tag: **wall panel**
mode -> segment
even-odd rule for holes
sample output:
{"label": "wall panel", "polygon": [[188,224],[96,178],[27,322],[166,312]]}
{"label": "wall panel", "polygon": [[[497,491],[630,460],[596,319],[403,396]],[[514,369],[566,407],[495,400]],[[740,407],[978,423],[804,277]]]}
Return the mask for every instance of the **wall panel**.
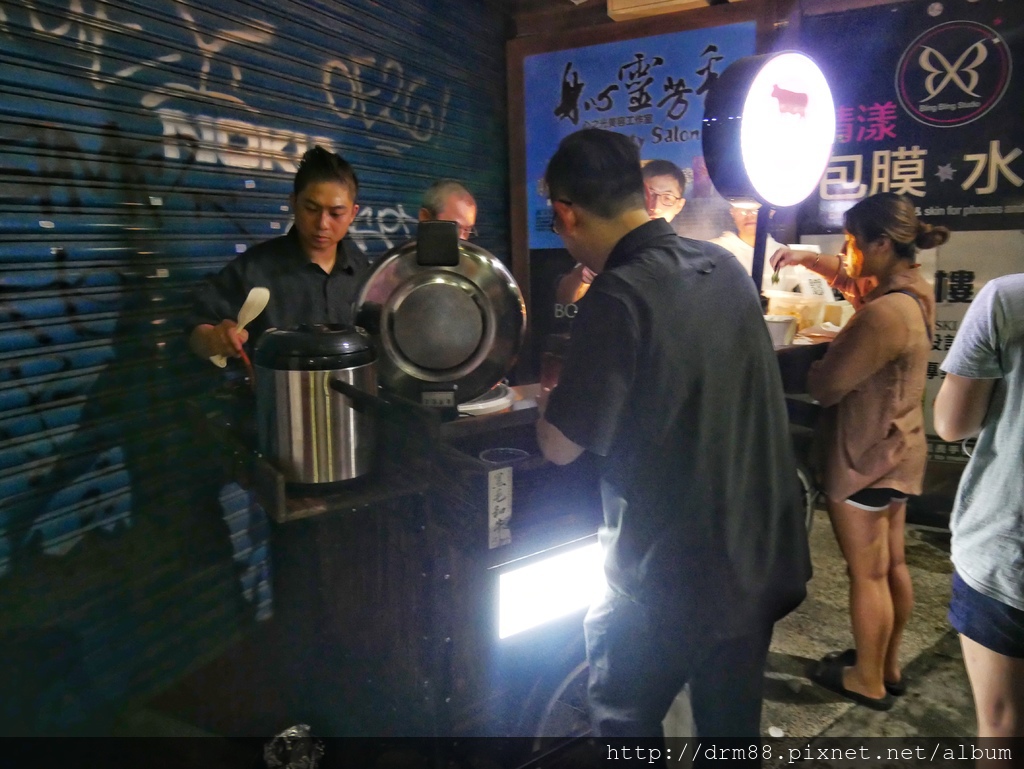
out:
{"label": "wall panel", "polygon": [[371,258],[411,237],[422,191],[437,177],[461,178],[479,199],[479,244],[508,259],[504,46],[509,20],[497,4],[470,0],[410,2],[224,0],[213,5],[185,0],[0,0],[0,654],[30,662],[8,693],[10,730],[24,732],[68,731],[110,701],[154,691],[217,651],[255,616],[268,615],[267,598],[253,579],[266,579],[265,556],[265,528],[244,532],[244,506],[230,494],[219,499],[214,458],[197,448],[185,412],[188,397],[215,384],[219,375],[185,351],[182,317],[195,284],[247,247],[288,230],[292,216],[287,204],[297,160],[316,142],[345,154],[361,178],[360,212],[351,232]]}

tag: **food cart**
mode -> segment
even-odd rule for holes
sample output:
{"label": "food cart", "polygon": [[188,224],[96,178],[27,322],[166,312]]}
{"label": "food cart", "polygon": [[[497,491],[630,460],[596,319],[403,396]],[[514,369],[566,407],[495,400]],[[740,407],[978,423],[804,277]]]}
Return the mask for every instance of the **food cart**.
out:
{"label": "food cart", "polygon": [[[450,240],[447,255],[433,251],[426,264],[416,264],[415,244],[399,248],[382,262],[364,291],[360,319],[375,335],[380,390],[364,368],[373,361],[352,329],[308,329],[263,335],[254,355],[256,388],[242,385],[194,403],[203,441],[219,446],[224,478],[250,491],[272,522],[273,621],[258,632],[250,689],[231,693],[232,730],[270,735],[293,723],[308,723],[319,735],[388,737],[533,736],[547,729],[556,688],[583,659],[582,616],[603,581],[601,555],[595,539],[601,516],[596,464],[589,457],[566,468],[544,461],[535,439],[537,385],[510,388],[500,379],[516,360],[525,311],[514,282],[489,254],[467,242]],[[447,341],[453,320],[476,333],[462,352],[405,330],[436,328]],[[373,461],[346,462],[366,447],[373,446]]]}
{"label": "food cart", "polygon": [[[453,222],[421,227],[420,240],[387,254],[358,298],[359,322],[377,339],[381,392],[370,386],[361,394],[330,380],[344,408],[366,408],[376,416],[376,459],[370,472],[314,494],[296,490],[295,478],[239,437],[240,421],[207,410],[201,415],[212,440],[234,445],[229,475],[253,488],[273,522],[275,632],[268,655],[282,695],[271,706],[280,724],[307,722],[327,736],[410,737],[520,736],[532,738],[523,756],[540,747],[533,738],[573,736],[587,732],[582,616],[601,585],[602,557],[595,537],[601,518],[597,468],[589,455],[564,468],[545,462],[535,442],[536,385],[499,391],[502,408],[491,414],[458,415],[511,369],[525,330],[525,308],[513,277],[489,253],[455,237]],[[809,365],[825,347],[782,345],[778,353],[787,393],[800,394]],[[706,115],[705,148],[712,176],[735,171],[735,132],[720,135],[718,147]],[[732,83],[728,69],[718,89],[745,94],[750,80],[794,58],[785,55],[740,63]],[[796,396],[790,402],[798,455],[809,454],[814,405]],[[760,285],[768,205],[761,209],[754,279]],[[808,471],[801,470],[809,526],[816,494]],[[826,159],[832,128],[815,126],[815,134],[828,138],[819,153]],[[750,194],[753,179],[736,180],[737,194]],[[758,188],[758,200],[772,204],[772,194]],[[715,159],[732,152],[732,164]]]}
{"label": "food cart", "polygon": [[[254,405],[236,397],[211,399],[201,417],[208,439],[225,444],[226,474],[252,488],[271,518],[275,615],[262,663],[274,672],[273,717],[260,726],[265,734],[291,723],[309,723],[323,736],[523,736],[522,758],[545,746],[544,738],[569,738],[587,733],[586,666],[581,622],[591,596],[601,588],[601,560],[595,537],[601,518],[596,466],[587,455],[565,468],[544,461],[535,442],[537,384],[511,389],[512,403],[502,412],[445,420],[441,411],[389,396],[380,411],[380,447],[375,472],[352,487],[314,496],[290,494],[283,474],[255,449],[242,424]],[[791,410],[793,439],[799,455],[810,451],[815,406],[801,396],[807,368],[826,345],[793,345],[779,348],[778,355]],[[807,469],[801,468],[809,524],[816,494]]]}

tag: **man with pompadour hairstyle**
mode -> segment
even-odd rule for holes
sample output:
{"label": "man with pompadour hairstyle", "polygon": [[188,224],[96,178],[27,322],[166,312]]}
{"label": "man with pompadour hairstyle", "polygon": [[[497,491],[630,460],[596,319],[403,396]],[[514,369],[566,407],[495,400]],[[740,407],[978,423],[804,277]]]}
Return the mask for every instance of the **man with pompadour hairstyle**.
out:
{"label": "man with pompadour hairstyle", "polygon": [[[266,328],[289,328],[304,324],[349,324],[353,321],[351,305],[370,270],[367,258],[347,234],[357,214],[358,179],[351,165],[342,156],[316,145],[304,153],[296,173],[290,203],[296,221],[286,235],[263,242],[236,257],[203,284],[197,292],[189,322],[189,346],[203,360],[214,356],[241,357],[246,343],[253,345]],[[236,329],[237,315],[251,288],[267,287],[271,296],[265,309],[245,330]]]}

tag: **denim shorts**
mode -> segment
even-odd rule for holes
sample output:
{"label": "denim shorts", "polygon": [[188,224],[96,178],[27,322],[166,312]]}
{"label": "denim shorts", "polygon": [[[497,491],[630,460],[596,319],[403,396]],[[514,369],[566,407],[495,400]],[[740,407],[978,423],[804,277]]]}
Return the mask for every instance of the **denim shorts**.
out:
{"label": "denim shorts", "polygon": [[1001,655],[1017,658],[1024,658],[1024,611],[998,601],[977,591],[962,580],[958,573],[954,572],[950,607],[948,618],[955,629],[961,634],[981,645]]}
{"label": "denim shorts", "polygon": [[909,495],[891,488],[866,488],[852,495],[846,500],[847,504],[869,511],[880,511],[888,508],[891,502],[907,501]]}

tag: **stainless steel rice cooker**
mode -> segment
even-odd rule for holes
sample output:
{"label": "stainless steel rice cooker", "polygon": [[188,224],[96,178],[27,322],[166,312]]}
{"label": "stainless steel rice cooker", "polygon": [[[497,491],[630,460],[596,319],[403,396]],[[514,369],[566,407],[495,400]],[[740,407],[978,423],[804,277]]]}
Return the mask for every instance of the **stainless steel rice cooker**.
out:
{"label": "stainless steel rice cooker", "polygon": [[377,426],[373,412],[330,386],[332,380],[337,379],[369,394],[377,394],[376,352],[372,340],[359,328],[337,325],[305,325],[292,329],[270,329],[261,336],[254,353],[259,449],[280,469],[291,490],[324,491],[345,484],[370,472],[374,462]]}

